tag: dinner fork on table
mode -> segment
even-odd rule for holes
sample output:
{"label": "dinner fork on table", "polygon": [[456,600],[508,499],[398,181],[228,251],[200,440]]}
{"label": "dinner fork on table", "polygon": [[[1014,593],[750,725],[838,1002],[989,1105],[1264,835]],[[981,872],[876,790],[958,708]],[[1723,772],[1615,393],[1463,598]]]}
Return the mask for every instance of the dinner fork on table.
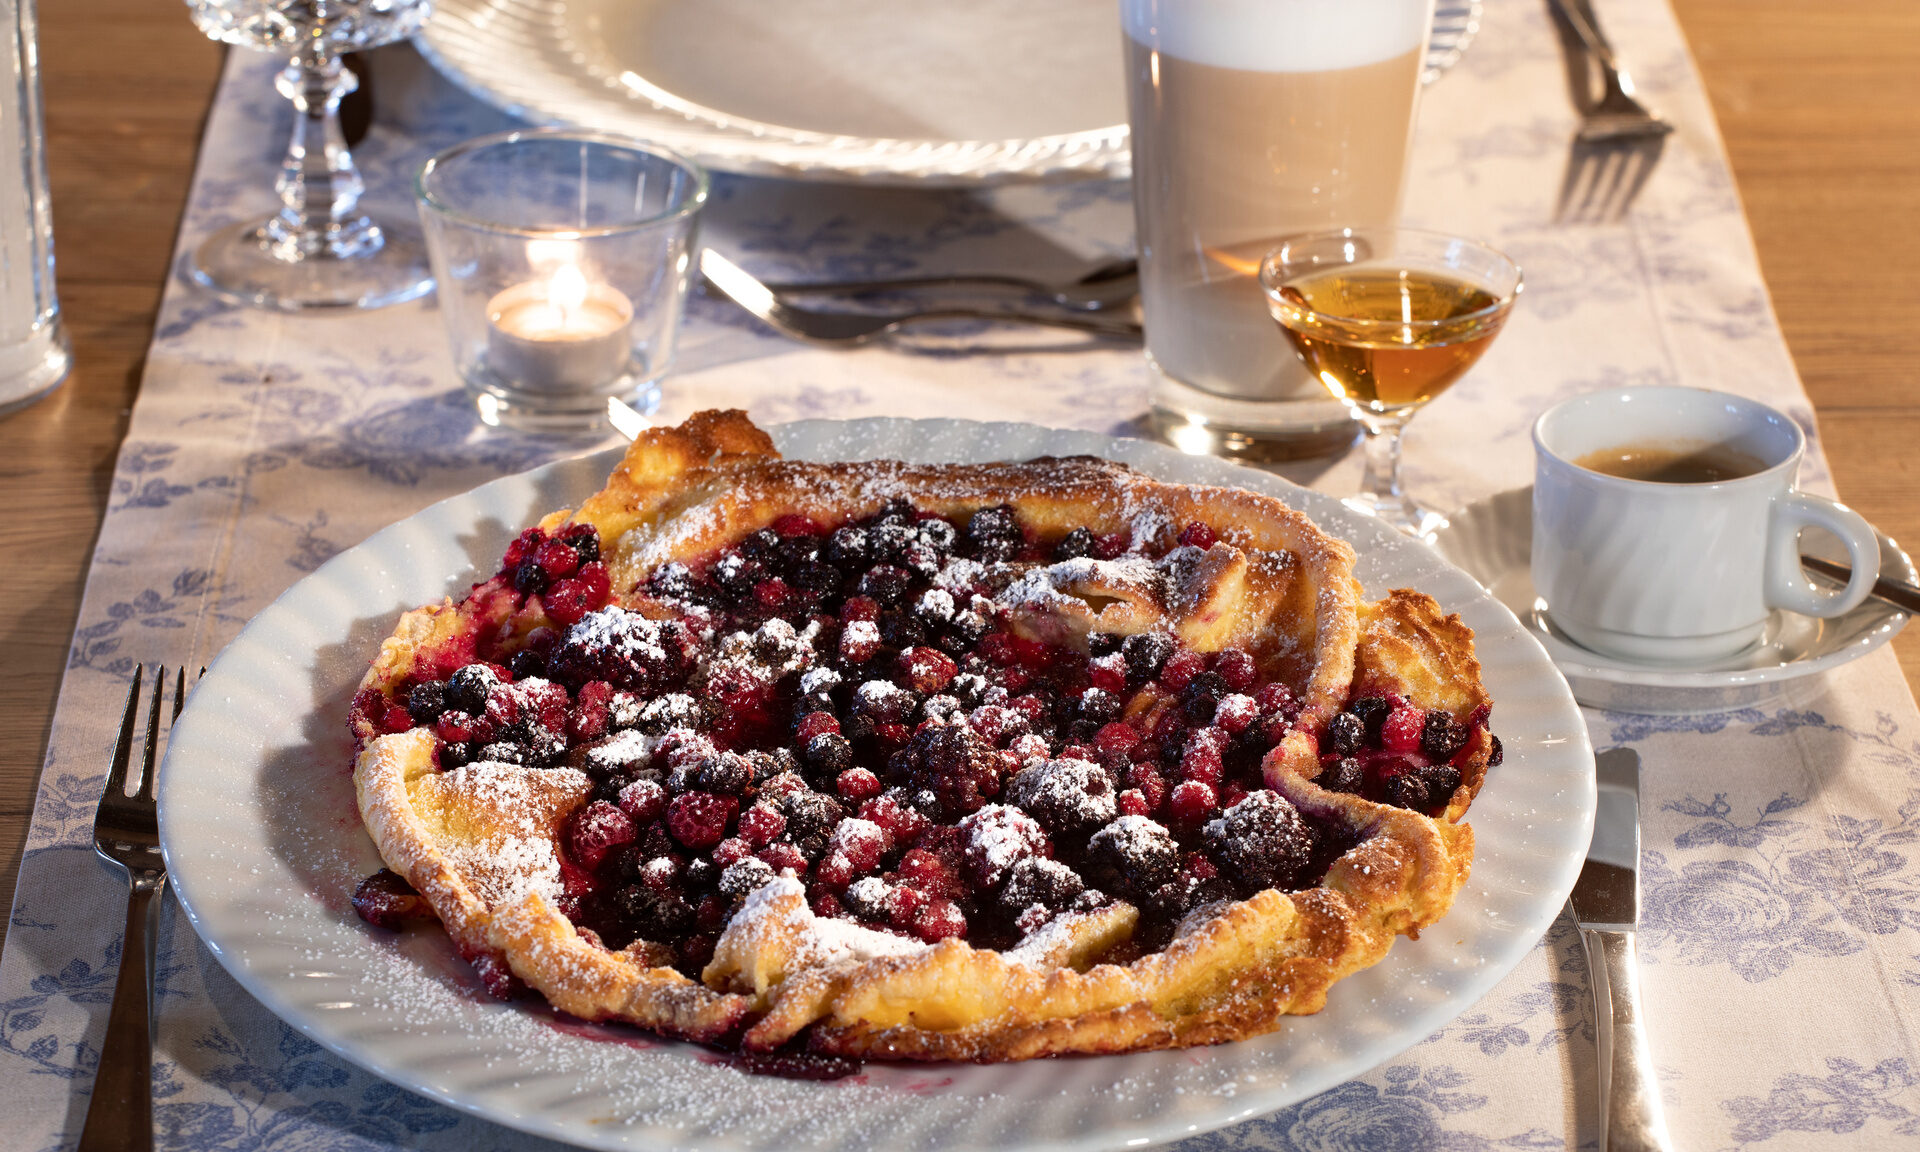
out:
{"label": "dinner fork on table", "polygon": [[[156,667],[146,722],[141,774],[133,795],[126,790],[142,695],[144,666],[136,666],[114,754],[94,821],[94,843],[98,855],[127,872],[130,887],[121,962],[89,1106],[76,1152],[131,1152],[152,1147],[151,1061],[152,1057],[152,918],[156,899],[165,888],[166,873],[159,842],[155,789],[162,714],[169,669]],[[185,699],[185,668],[175,671],[169,733]]]}
{"label": "dinner fork on table", "polygon": [[700,270],[710,284],[755,317],[784,334],[816,345],[847,347],[862,345],[914,324],[937,321],[967,319],[1034,324],[1078,331],[1105,338],[1138,342],[1143,330],[1137,321],[1102,314],[1046,313],[1018,310],[946,307],[891,313],[841,312],[807,308],[791,303],[711,248],[701,251]]}
{"label": "dinner fork on table", "polygon": [[1570,95],[1582,119],[1571,147],[1557,205],[1555,220],[1565,223],[1606,223],[1622,219],[1653,171],[1673,127],[1635,99],[1632,79],[1622,68],[1593,11],[1590,0],[1546,0],[1566,58]]}

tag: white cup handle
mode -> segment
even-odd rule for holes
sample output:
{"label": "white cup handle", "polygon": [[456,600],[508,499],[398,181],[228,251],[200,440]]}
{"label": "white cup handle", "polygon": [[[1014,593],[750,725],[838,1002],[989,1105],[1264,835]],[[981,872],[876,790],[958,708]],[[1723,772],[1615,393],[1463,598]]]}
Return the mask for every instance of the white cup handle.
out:
{"label": "white cup handle", "polygon": [[[1880,549],[1873,529],[1859,514],[1839,503],[1798,490],[1778,498],[1773,502],[1765,587],[1769,605],[1814,617],[1833,617],[1852,610],[1866,598],[1879,575]],[[1824,530],[1841,541],[1850,555],[1851,577],[1845,589],[1831,593],[1815,587],[1804,575],[1798,540],[1800,530],[1810,527]]]}

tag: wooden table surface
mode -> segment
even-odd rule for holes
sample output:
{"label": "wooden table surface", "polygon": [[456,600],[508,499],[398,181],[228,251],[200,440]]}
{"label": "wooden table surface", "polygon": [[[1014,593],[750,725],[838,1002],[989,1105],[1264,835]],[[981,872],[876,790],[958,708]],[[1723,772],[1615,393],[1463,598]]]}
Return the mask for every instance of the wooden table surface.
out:
{"label": "wooden table surface", "polygon": [[[139,377],[222,50],[196,33],[180,6],[144,0],[70,0],[40,6],[40,39],[61,301],[77,354],[74,373],[58,393],[0,422],[0,546],[15,599],[4,626],[7,674],[0,678],[0,890],[9,901],[91,550]],[[1920,391],[1909,384],[1920,336],[1920,149],[1920,7],[1903,0],[1860,0],[1811,13],[1800,0],[1673,0],[1706,80],[1758,244],[1766,280],[1805,387],[1814,401],[1841,496],[1898,540],[1920,543]],[[1909,684],[1920,671],[1920,628],[1895,641]]]}

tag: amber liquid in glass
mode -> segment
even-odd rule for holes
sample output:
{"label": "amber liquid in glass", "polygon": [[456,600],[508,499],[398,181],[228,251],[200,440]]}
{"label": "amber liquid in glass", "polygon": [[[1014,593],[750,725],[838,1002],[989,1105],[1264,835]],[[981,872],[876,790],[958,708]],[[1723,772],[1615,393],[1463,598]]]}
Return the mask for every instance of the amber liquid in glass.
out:
{"label": "amber liquid in glass", "polygon": [[1303,361],[1336,398],[1378,413],[1419,406],[1445,390],[1477,361],[1504,324],[1509,308],[1490,292],[1466,282],[1419,270],[1345,269],[1291,282],[1269,299],[1269,310]]}

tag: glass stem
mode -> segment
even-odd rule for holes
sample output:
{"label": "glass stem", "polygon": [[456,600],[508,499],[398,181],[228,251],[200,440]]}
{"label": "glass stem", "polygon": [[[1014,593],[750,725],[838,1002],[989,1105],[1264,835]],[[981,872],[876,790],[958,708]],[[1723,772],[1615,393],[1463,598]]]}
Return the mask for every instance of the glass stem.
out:
{"label": "glass stem", "polygon": [[338,114],[339,101],[359,86],[356,78],[331,51],[308,45],[276,77],[276,89],[293,103],[296,112],[291,140],[275,185],[284,206],[266,226],[264,239],[276,258],[290,262],[314,259],[349,259],[364,256],[378,249],[383,241],[379,229],[356,209],[365,186],[345,142]]}
{"label": "glass stem", "polygon": [[1364,470],[1360,492],[1366,500],[1383,513],[1391,509],[1412,511],[1412,504],[1402,489],[1401,470],[1402,434],[1410,413],[1368,414],[1362,418],[1367,432],[1364,441]]}

